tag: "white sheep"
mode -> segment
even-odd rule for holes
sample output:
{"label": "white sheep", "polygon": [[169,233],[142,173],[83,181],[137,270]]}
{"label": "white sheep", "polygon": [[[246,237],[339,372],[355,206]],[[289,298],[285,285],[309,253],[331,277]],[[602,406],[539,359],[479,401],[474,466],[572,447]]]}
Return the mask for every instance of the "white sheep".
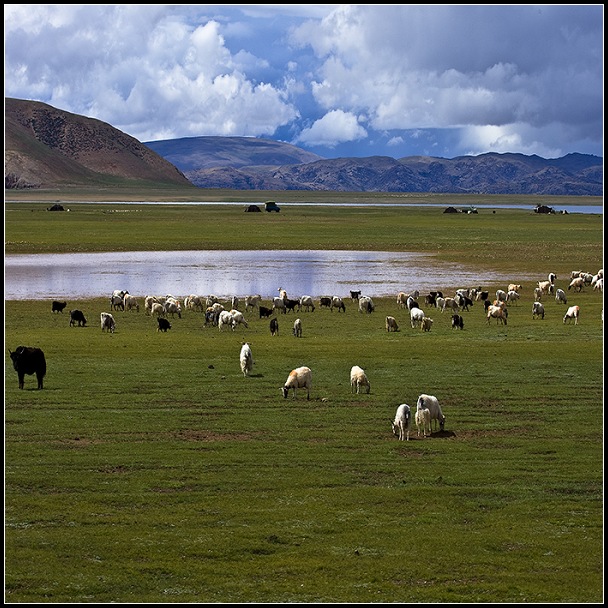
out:
{"label": "white sheep", "polygon": [[405,403],[398,405],[392,427],[392,432],[401,441],[405,439],[409,441],[411,416],[411,409],[409,405]]}
{"label": "white sheep", "polygon": [[287,398],[290,389],[293,389],[293,397],[295,400],[298,387],[299,388],[306,388],[307,392],[307,399],[310,400],[310,392],[312,384],[312,373],[309,367],[303,366],[291,371],[284,386],[281,389],[284,398]]}
{"label": "white sheep", "polygon": [[311,296],[307,295],[300,297],[300,307],[303,308],[307,312],[308,312],[310,308],[313,313],[315,309],[313,299]]}
{"label": "white sheep", "polygon": [[350,372],[350,376],[351,392],[361,393],[363,389],[364,391],[369,394],[371,387],[368,379],[366,374],[362,368],[358,366],[353,366]]}
{"label": "white sheep", "polygon": [[568,286],[568,290],[572,289],[576,292],[581,292],[585,284],[585,281],[583,277],[577,277],[573,279],[572,280]]}
{"label": "white sheep", "polygon": [[293,330],[293,335],[296,337],[302,337],[302,325],[301,320],[302,319],[298,318],[294,321]]}
{"label": "white sheep", "polygon": [[423,437],[427,437],[427,428],[429,436],[431,433],[431,425],[430,410],[425,407],[417,407],[415,418],[416,425],[417,429],[417,435],[420,436],[420,429],[422,426],[422,431]]}
{"label": "white sheep", "polygon": [[232,316],[233,320],[233,327],[235,327],[240,324],[242,324],[247,328],[248,328],[248,324],[244,317],[243,313],[242,313],[236,309],[232,309],[229,311]]}
{"label": "white sheep", "polygon": [[412,328],[421,327],[422,321],[425,316],[424,312],[419,308],[415,308],[410,311],[411,325]]}
{"label": "white sheep", "polygon": [[248,376],[248,375],[252,370],[254,362],[253,360],[251,348],[249,344],[246,342],[242,344],[240,355],[240,364],[241,370],[244,376]]}
{"label": "white sheep", "polygon": [[431,423],[434,419],[436,421],[435,428],[437,427],[437,421],[439,424],[440,430],[444,431],[444,427],[446,418],[443,414],[442,410],[437,398],[434,396],[426,394],[422,394],[418,396],[417,405],[417,409],[427,408],[430,412],[430,417]]}
{"label": "white sheep", "polygon": [[359,312],[366,313],[372,313],[375,309],[373,301],[370,296],[361,296],[359,299]]}
{"label": "white sheep", "polygon": [[563,319],[564,325],[568,321],[574,320],[575,325],[577,325],[579,316],[580,310],[579,306],[570,306],[567,311]]}

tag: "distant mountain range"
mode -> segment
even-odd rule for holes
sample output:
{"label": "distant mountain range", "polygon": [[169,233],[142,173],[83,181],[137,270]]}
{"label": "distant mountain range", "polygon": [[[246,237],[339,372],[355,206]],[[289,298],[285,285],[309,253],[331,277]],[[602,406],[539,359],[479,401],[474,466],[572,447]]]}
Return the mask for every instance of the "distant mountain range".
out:
{"label": "distant mountain range", "polygon": [[399,159],[384,156],[328,159],[317,157],[292,145],[263,139],[232,137],[196,137],[144,143],[176,166],[198,187],[265,190],[317,190],[340,191],[463,193],[476,194],[603,195],[603,159],[592,155],[572,154],[556,159],[544,159],[538,156],[492,153],[448,159],[424,156],[406,157]]}
{"label": "distant mountain range", "polygon": [[104,122],[69,113],[39,102],[5,98],[5,188],[48,188],[72,185],[114,185],[140,183],[248,190],[310,190],[376,192],[408,192],[603,196],[603,157],[573,153],[557,159],[546,159],[533,155],[491,153],[450,159],[422,156],[400,158],[380,157],[325,159],[290,144],[260,138],[204,136],[142,143]]}

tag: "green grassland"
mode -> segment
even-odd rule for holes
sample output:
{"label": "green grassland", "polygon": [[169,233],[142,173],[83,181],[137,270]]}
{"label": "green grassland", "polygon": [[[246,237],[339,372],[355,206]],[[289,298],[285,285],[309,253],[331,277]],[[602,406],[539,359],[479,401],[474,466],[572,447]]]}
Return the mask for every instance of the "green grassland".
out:
{"label": "green grassland", "polygon": [[[508,270],[523,287],[521,301],[510,306],[508,326],[487,323],[480,303],[464,313],[464,331],[451,329],[448,313],[426,309],[435,322],[430,333],[410,328],[408,312],[398,308],[394,297],[375,298],[376,311],[367,316],[346,299],[346,312],[301,312],[303,338],[291,335],[294,314],[279,315],[280,335],[271,337],[267,321],[246,312],[249,327],[231,331],[205,326],[203,314],[187,310],[165,335],[145,312],[116,312],[116,334],[105,334],[99,327],[99,312],[108,309],[108,298],[69,302],[68,308],[81,308],[89,321],[87,328],[69,327],[69,314],[52,314],[50,301],[5,301],[6,349],[22,344],[43,347],[49,365],[44,390],[35,390],[36,379],[28,375],[21,391],[9,359],[5,361],[5,602],[538,602],[602,602],[603,591],[603,295],[587,287],[579,295],[567,290],[571,270],[597,271],[603,264],[603,217],[590,215],[541,216],[519,210],[450,215],[432,208],[348,209],[289,207],[276,214],[245,214],[240,207],[192,207],[70,204],[71,213],[47,213],[43,202],[5,203],[6,252],[90,251],[152,249],[268,248],[419,250],[474,268]],[[445,431],[399,443],[390,424],[400,402],[413,406],[420,392],[436,394],[447,417]],[[562,323],[565,307],[547,297],[545,320],[531,318],[533,282],[518,277],[532,275],[543,281],[551,270],[582,315],[578,325]],[[313,372],[312,396],[283,399],[280,390],[291,368],[307,364]],[[349,379],[350,366],[363,366],[371,382],[371,394],[352,394]],[[256,364],[249,378],[241,374],[238,358],[242,341],[250,342]],[[387,334],[383,321],[389,313],[398,320],[400,332]],[[505,285],[482,285],[492,291]]]}

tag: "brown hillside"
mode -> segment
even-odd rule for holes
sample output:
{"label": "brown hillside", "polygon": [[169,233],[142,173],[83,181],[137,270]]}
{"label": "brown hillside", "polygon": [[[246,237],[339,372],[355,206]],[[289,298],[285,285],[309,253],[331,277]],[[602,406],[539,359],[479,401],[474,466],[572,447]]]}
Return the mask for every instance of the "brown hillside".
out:
{"label": "brown hillside", "polygon": [[5,188],[51,187],[92,183],[114,185],[127,182],[140,181],[186,186],[190,184],[189,180],[172,164],[134,138],[104,122],[60,110],[40,102],[5,98]]}

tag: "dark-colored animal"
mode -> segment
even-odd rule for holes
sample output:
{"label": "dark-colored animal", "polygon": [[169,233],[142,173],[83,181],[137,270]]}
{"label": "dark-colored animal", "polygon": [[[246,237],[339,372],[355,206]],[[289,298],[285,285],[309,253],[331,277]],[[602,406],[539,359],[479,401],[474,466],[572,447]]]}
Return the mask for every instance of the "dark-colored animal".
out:
{"label": "dark-colored animal", "polygon": [[52,311],[53,313],[58,312],[62,313],[67,304],[67,302],[52,301]]}
{"label": "dark-colored animal", "polygon": [[86,319],[82,311],[78,310],[70,310],[70,326],[76,325],[77,326],[82,327],[86,326]]}
{"label": "dark-colored animal", "polygon": [[13,366],[18,375],[19,383],[19,389],[24,389],[24,377],[26,374],[31,375],[36,374],[38,386],[37,389],[43,389],[43,379],[46,373],[46,362],[44,354],[41,349],[34,347],[18,346],[14,352],[9,351]]}
{"label": "dark-colored animal", "polygon": [[461,315],[457,314],[453,314],[452,316],[451,325],[454,330],[454,328],[461,329],[462,331],[464,324],[463,318]]}
{"label": "dark-colored animal", "polygon": [[272,336],[275,336],[279,334],[279,326],[278,321],[275,317],[270,320],[270,331]]}
{"label": "dark-colored animal", "polygon": [[273,312],[274,311],[270,308],[259,305],[259,317],[260,319],[264,318],[268,318],[272,316]]}
{"label": "dark-colored animal", "polygon": [[361,295],[361,291],[360,290],[356,291],[350,290],[350,294],[351,300],[358,300]]}
{"label": "dark-colored animal", "polygon": [[290,311],[295,312],[296,308],[299,310],[301,308],[299,299],[289,299],[289,298],[285,300],[284,299],[286,312]]}
{"label": "dark-colored animal", "polygon": [[165,332],[169,329],[171,329],[171,324],[166,318],[158,317],[157,318],[158,326],[157,331],[161,331]]}
{"label": "dark-colored animal", "polygon": [[321,297],[320,300],[320,307],[326,307],[330,309],[331,309],[332,305],[332,298],[330,297]]}

